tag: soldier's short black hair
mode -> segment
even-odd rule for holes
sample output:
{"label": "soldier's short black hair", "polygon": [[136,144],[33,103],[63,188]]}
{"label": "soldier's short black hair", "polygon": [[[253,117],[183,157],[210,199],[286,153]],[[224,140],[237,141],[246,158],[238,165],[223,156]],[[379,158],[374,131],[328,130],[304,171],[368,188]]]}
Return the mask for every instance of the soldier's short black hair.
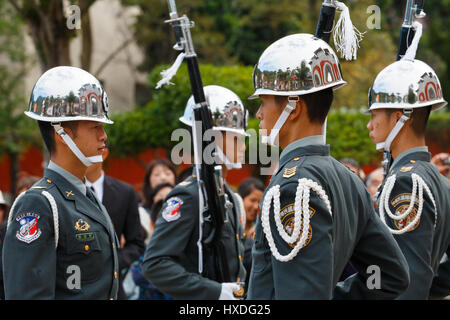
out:
{"label": "soldier's short black hair", "polygon": [[[426,130],[427,123],[431,112],[431,106],[426,106],[428,107],[414,108],[412,113],[411,116],[411,126],[412,130],[417,137],[420,137],[424,135]],[[401,111],[401,109],[385,109],[385,110],[387,117],[389,117],[396,111]]]}
{"label": "soldier's short black hair", "polygon": [[[327,116],[331,106],[333,99],[333,92],[332,88],[328,88],[314,93],[298,96],[305,101],[307,108],[307,113],[309,118],[311,122],[323,124]],[[278,105],[283,106],[286,104],[287,98],[286,96],[275,96],[275,100]]]}
{"label": "soldier's short black hair", "polygon": [[[51,156],[55,151],[54,129],[52,126],[50,122],[42,121],[38,121],[38,125],[44,142],[49,153]],[[66,121],[68,122],[63,122],[61,125],[65,128],[70,128],[75,136],[76,136],[77,132],[78,121]]]}

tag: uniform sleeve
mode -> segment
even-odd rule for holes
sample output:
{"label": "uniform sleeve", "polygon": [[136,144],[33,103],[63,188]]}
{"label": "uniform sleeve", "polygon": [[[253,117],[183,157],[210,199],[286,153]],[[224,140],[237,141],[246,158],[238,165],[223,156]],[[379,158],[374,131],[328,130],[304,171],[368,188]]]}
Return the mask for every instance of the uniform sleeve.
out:
{"label": "uniform sleeve", "polygon": [[12,220],[7,230],[3,246],[3,267],[5,299],[55,299],[56,269],[56,255],[53,220],[51,209],[47,200],[44,196],[38,193],[28,191],[19,201],[16,205],[12,216]]}
{"label": "uniform sleeve", "polygon": [[433,280],[432,285],[430,291],[430,299],[440,299],[444,298],[450,294],[450,246],[446,253],[447,257],[444,261],[440,263],[437,274]]}
{"label": "uniform sleeve", "polygon": [[198,200],[195,196],[195,193],[190,193],[182,188],[174,188],[165,199],[167,199],[158,216],[152,236],[144,254],[143,267],[144,276],[156,287],[161,291],[170,296],[176,299],[218,299],[221,291],[221,284],[201,276],[193,270],[188,270],[180,263],[184,259],[190,259],[197,261],[198,255],[187,257],[186,252],[189,243],[196,242],[197,238],[193,240],[190,238],[198,236],[195,230],[198,223]]}
{"label": "uniform sleeve", "polygon": [[390,232],[372,209],[369,217],[362,233],[361,237],[357,243],[352,256],[350,260],[357,273],[349,277],[343,282],[338,283],[334,291],[334,299],[393,299],[399,296],[407,287],[409,282],[408,267],[407,263],[399,247]]}
{"label": "uniform sleeve", "polygon": [[[333,271],[332,219],[331,215],[324,203],[312,189],[310,195],[309,208],[310,216],[309,231],[304,245],[293,259],[285,262],[277,260],[272,251],[271,262],[273,271],[274,293],[274,299],[331,299],[332,295]],[[283,227],[290,235],[294,227],[294,215],[293,206],[295,199],[297,183],[289,183],[281,186],[280,191],[281,213],[275,212],[272,205],[270,212],[270,222],[274,243],[280,255],[285,256],[291,252],[299,240],[288,244],[281,236],[275,225],[274,214],[280,214]],[[301,231],[298,240],[303,235]]]}

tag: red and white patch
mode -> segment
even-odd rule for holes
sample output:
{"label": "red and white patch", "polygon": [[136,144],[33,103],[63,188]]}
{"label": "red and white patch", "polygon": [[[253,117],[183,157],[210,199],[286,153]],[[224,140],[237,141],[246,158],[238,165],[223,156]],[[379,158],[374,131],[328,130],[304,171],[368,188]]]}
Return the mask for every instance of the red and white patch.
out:
{"label": "red and white patch", "polygon": [[162,217],[168,222],[174,221],[180,218],[181,214],[179,209],[183,203],[183,202],[180,198],[176,197],[170,197],[166,202],[166,206],[163,210],[162,213]]}
{"label": "red and white patch", "polygon": [[40,216],[37,214],[29,212],[31,213],[22,213],[17,216],[16,220],[19,224],[19,229],[16,233],[16,237],[17,239],[26,243],[30,243],[34,241],[40,237],[41,233],[41,229],[38,228],[37,224],[39,220]]}

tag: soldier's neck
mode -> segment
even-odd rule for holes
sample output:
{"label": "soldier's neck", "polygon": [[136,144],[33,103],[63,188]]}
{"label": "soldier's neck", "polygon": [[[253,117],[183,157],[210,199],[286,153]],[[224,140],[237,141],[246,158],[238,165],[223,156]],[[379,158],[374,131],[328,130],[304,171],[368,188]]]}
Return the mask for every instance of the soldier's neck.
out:
{"label": "soldier's neck", "polygon": [[306,137],[320,135],[322,134],[322,124],[312,123],[308,122],[299,122],[289,126],[283,127],[279,137],[280,147],[284,149],[293,142]]}
{"label": "soldier's neck", "polygon": [[51,156],[51,161],[52,161],[59,166],[73,175],[79,179],[83,182],[84,182],[84,178],[86,174],[87,168],[87,167],[82,164],[80,160],[73,155],[72,157],[71,154],[65,154],[63,155],[56,153],[55,154]]}
{"label": "soldier's neck", "polygon": [[392,156],[394,159],[404,152],[415,147],[426,146],[425,141],[425,137],[423,136],[418,137],[410,130],[400,130],[399,134],[395,138],[390,147]]}

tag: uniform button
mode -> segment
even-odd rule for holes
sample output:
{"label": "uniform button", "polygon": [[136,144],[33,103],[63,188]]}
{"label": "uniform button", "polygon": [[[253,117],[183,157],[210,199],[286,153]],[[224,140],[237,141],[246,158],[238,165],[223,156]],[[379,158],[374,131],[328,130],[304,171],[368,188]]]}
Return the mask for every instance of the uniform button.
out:
{"label": "uniform button", "polygon": [[296,157],[292,160],[297,161],[301,158],[297,157]]}
{"label": "uniform button", "polygon": [[115,248],[115,244],[113,242],[112,244],[112,248],[114,249]]}
{"label": "uniform button", "polygon": [[415,163],[417,161],[413,160],[410,160],[411,163]]}
{"label": "uniform button", "polygon": [[114,275],[114,279],[117,279],[117,272],[115,270]]}
{"label": "uniform button", "polygon": [[242,261],[242,258],[240,254],[239,256],[238,256],[240,261]]}
{"label": "uniform button", "polygon": [[45,180],[49,183],[51,183],[53,182],[49,179]]}
{"label": "uniform button", "polygon": [[85,251],[88,251],[90,247],[88,246],[90,245],[85,245],[85,248],[84,246]]}
{"label": "uniform button", "polygon": [[239,239],[239,234],[236,234],[236,237],[238,241]]}

